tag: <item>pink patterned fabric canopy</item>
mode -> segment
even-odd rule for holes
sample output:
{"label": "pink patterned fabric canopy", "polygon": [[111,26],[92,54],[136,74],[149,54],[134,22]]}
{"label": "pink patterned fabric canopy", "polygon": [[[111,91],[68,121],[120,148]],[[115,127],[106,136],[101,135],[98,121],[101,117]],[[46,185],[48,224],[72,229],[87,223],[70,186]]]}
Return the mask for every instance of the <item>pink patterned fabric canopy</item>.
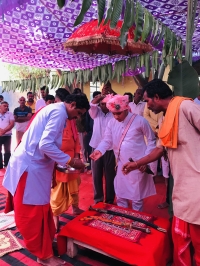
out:
{"label": "pink patterned fabric canopy", "polygon": [[[112,56],[96,54],[73,53],[64,49],[63,45],[70,36],[76,29],[72,26],[80,10],[82,0],[66,0],[66,4],[64,8],[60,9],[57,5],[57,0],[0,0],[0,14],[2,17],[0,20],[0,56],[2,61],[15,64],[20,64],[53,69],[57,68],[65,70],[85,69],[92,68],[109,63],[113,63],[122,59],[127,58],[126,56],[116,55]],[[165,24],[169,26],[173,31],[185,41],[186,33],[187,0],[142,0],[141,4],[149,10],[156,18],[161,20]],[[193,52],[198,56],[200,52],[200,21],[199,19],[193,38]],[[83,23],[90,21],[97,18],[97,12],[96,1],[93,1],[93,4],[85,16]]]}

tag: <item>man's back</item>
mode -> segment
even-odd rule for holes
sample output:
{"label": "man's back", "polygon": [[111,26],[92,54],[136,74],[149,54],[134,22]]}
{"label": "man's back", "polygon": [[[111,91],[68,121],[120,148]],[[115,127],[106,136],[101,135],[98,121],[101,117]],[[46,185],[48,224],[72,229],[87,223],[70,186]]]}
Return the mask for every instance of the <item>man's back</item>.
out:
{"label": "man's back", "polygon": [[50,182],[49,178],[51,178],[54,162],[55,161],[63,166],[69,160],[69,156],[59,150],[62,140],[62,134],[67,118],[67,114],[64,103],[58,103],[56,104],[47,106],[40,111],[33,120],[29,128],[25,133],[20,144],[15,151],[10,159],[10,161],[4,178],[3,185],[14,195],[18,182],[22,174],[26,171],[28,172],[24,197],[24,203],[30,204],[40,205],[49,203],[50,193]]}

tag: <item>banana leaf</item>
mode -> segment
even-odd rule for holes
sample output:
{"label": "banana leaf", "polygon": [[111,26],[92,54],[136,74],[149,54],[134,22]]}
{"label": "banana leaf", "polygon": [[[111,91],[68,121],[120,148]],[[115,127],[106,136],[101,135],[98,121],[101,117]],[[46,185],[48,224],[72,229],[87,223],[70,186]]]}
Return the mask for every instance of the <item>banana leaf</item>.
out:
{"label": "banana leaf", "polygon": [[144,42],[146,40],[150,33],[151,29],[150,20],[150,16],[151,16],[149,12],[146,10],[145,9],[144,20],[144,21],[142,33],[141,42]]}
{"label": "banana leaf", "polygon": [[60,8],[62,8],[65,4],[65,0],[57,0],[57,3]]}
{"label": "banana leaf", "polygon": [[123,2],[123,0],[114,0],[113,6],[113,10],[111,15],[111,19],[110,26],[111,28],[115,28],[122,12]]}
{"label": "banana leaf", "polygon": [[136,19],[135,24],[136,22],[136,27],[134,33],[135,37],[134,35],[134,41],[137,42],[141,36],[143,27],[144,17],[143,19],[144,14],[144,10],[140,3],[138,2],[137,1],[136,8]]}
{"label": "banana leaf", "polygon": [[126,1],[126,6],[125,11],[123,24],[121,29],[120,36],[119,38],[121,47],[124,48],[127,42],[128,35],[128,31],[130,27],[131,27],[133,23],[132,12],[132,5],[134,8],[134,4],[133,1],[129,0]]}
{"label": "banana leaf", "polygon": [[199,82],[198,75],[195,69],[190,65],[188,61],[184,60],[182,63],[177,65],[173,68],[171,72],[169,72],[167,83],[173,86],[174,86],[174,92],[175,96],[181,96],[193,98],[197,97],[199,93]]}
{"label": "banana leaf", "polygon": [[97,0],[98,8],[98,25],[100,25],[102,21],[104,14],[105,7],[106,1],[107,0]]}
{"label": "banana leaf", "polygon": [[113,9],[113,4],[114,0],[111,0],[111,3],[109,8],[107,12],[106,19],[105,17],[104,24],[102,25],[106,25],[111,18],[111,16]]}
{"label": "banana leaf", "polygon": [[145,72],[145,77],[149,77],[150,73],[150,54],[149,53],[145,53],[144,58]]}
{"label": "banana leaf", "polygon": [[80,12],[74,23],[74,27],[80,24],[83,20],[86,13],[90,7],[92,3],[92,0],[83,0],[82,7]]}

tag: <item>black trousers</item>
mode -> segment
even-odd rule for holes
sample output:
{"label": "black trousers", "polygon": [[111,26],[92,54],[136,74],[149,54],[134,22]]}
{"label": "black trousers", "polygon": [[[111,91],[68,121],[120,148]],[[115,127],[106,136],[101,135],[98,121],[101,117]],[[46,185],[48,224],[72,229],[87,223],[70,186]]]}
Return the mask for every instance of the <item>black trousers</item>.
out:
{"label": "black trousers", "polygon": [[[115,158],[113,150],[110,151],[107,151],[101,158],[96,161],[92,161],[92,171],[94,190],[94,199],[95,203],[99,202],[103,202],[105,200],[106,204],[107,203],[113,204],[115,196],[114,185],[114,179],[116,175],[115,166]],[[104,198],[103,187],[103,173],[105,176],[105,196]]]}
{"label": "black trousers", "polygon": [[91,139],[91,134],[86,134],[88,135],[85,135],[83,140],[85,149],[85,157],[88,163],[90,164],[87,168],[87,170],[91,170],[91,158],[88,156],[90,156],[92,152],[92,148],[89,144]]}
{"label": "black trousers", "polygon": [[[11,136],[1,136],[0,139],[0,169],[4,168],[3,167],[3,161],[4,163],[5,168],[8,164],[9,158],[10,160],[11,152]],[[3,160],[2,151],[2,146],[4,146],[4,158]]]}

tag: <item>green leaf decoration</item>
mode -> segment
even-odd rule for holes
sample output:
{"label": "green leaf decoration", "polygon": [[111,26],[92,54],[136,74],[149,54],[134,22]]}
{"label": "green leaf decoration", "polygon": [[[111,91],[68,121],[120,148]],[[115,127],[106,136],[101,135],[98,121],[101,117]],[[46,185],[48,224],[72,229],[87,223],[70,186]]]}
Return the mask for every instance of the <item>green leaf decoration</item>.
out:
{"label": "green leaf decoration", "polygon": [[133,19],[132,14],[133,14],[132,9],[134,6],[134,2],[131,0],[127,0],[126,2],[126,6],[125,11],[123,24],[121,30],[120,36],[119,38],[121,47],[124,48],[126,46],[128,35],[129,28],[131,27],[133,23]]}
{"label": "green leaf decoration", "polygon": [[137,57],[131,57],[133,58],[129,58],[127,62],[128,68],[133,69],[131,70],[135,70],[137,65]]}
{"label": "green leaf decoration", "polygon": [[157,20],[155,20],[155,26],[153,34],[153,38],[152,42],[154,45],[157,39],[158,39],[159,29],[159,21]]}
{"label": "green leaf decoration", "polygon": [[145,63],[144,61],[145,68],[145,77],[149,77],[150,73],[150,54],[149,53],[145,53],[144,58]]}
{"label": "green leaf decoration", "polygon": [[98,8],[98,26],[101,24],[104,14],[106,2],[106,0],[97,0]]}
{"label": "green leaf decoration", "polygon": [[60,8],[64,7],[65,3],[65,0],[57,0],[57,3],[59,7]]}
{"label": "green leaf decoration", "polygon": [[34,94],[36,90],[36,79],[34,78],[32,78],[31,89],[31,90]]}
{"label": "green leaf decoration", "polygon": [[111,18],[111,16],[113,8],[113,4],[114,0],[111,0],[111,3],[109,9],[107,10],[107,14],[105,20],[104,19],[104,24],[102,25],[106,25]]}
{"label": "green leaf decoration", "polygon": [[112,79],[113,72],[112,74],[113,70],[113,68],[111,63],[110,62],[107,66],[109,67],[107,67],[108,75],[107,81]]}
{"label": "green leaf decoration", "polygon": [[199,82],[198,75],[195,69],[190,65],[188,61],[184,60],[181,64],[176,65],[172,70],[173,71],[169,72],[167,83],[173,86],[174,86],[174,92],[176,96],[179,96],[190,97],[194,99],[199,93]]}
{"label": "green leaf decoration", "polygon": [[159,55],[157,50],[153,52],[152,55],[152,68],[156,70],[158,70],[158,59]]}
{"label": "green leaf decoration", "polygon": [[101,81],[101,67],[99,66],[98,65],[97,70],[98,80]]}
{"label": "green leaf decoration", "polygon": [[111,19],[110,26],[111,28],[115,28],[122,12],[123,2],[123,0],[114,0],[113,5],[113,10],[111,15]]}
{"label": "green leaf decoration", "polygon": [[141,38],[141,42],[147,41],[146,40],[149,35],[151,31],[150,18],[151,17],[150,13],[146,10],[145,9],[144,18],[144,22]]}
{"label": "green leaf decoration", "polygon": [[171,44],[172,33],[170,29],[166,27],[165,32],[164,44],[162,52],[163,63],[164,62],[166,66],[167,64],[167,57],[169,53]]}
{"label": "green leaf decoration", "polygon": [[144,10],[140,3],[138,2],[137,1],[136,8],[136,18],[135,22],[136,26],[134,33],[135,37],[134,35],[134,41],[137,42],[141,36],[143,27],[143,20]]}
{"label": "green leaf decoration", "polygon": [[141,56],[140,54],[139,61],[140,67],[143,67],[145,64],[145,56],[143,53]]}
{"label": "green leaf decoration", "polygon": [[159,36],[155,42],[155,44],[154,42],[155,47],[160,43],[163,38],[165,32],[166,26],[161,23],[160,26],[160,32]]}
{"label": "green leaf decoration", "polygon": [[125,32],[121,32],[121,34],[119,38],[120,42],[120,46],[124,49],[125,45],[126,47],[128,36],[128,32],[127,31]]}
{"label": "green leaf decoration", "polygon": [[93,69],[92,72],[92,79],[93,85],[97,80],[98,82],[98,72],[97,67]]}
{"label": "green leaf decoration", "polygon": [[[130,4],[129,6],[128,4],[128,9],[130,6],[130,13],[131,13],[129,17],[129,19],[127,23],[127,27],[129,28],[132,27],[135,21],[136,11],[135,0],[129,0]],[[128,1],[126,4],[127,6]]]}
{"label": "green leaf decoration", "polygon": [[126,62],[125,60],[121,60],[117,62],[116,61],[113,74],[112,78],[116,78],[118,83],[119,83],[122,77],[122,73],[123,75],[126,71]]}
{"label": "green leaf decoration", "polygon": [[80,24],[83,20],[86,13],[90,7],[92,3],[92,0],[83,0],[82,7],[80,13],[77,18],[75,22],[74,23],[74,27]]}
{"label": "green leaf decoration", "polygon": [[175,54],[175,58],[180,61],[182,61],[182,48],[183,48],[182,44],[182,40],[183,39],[179,38],[176,43]]}

